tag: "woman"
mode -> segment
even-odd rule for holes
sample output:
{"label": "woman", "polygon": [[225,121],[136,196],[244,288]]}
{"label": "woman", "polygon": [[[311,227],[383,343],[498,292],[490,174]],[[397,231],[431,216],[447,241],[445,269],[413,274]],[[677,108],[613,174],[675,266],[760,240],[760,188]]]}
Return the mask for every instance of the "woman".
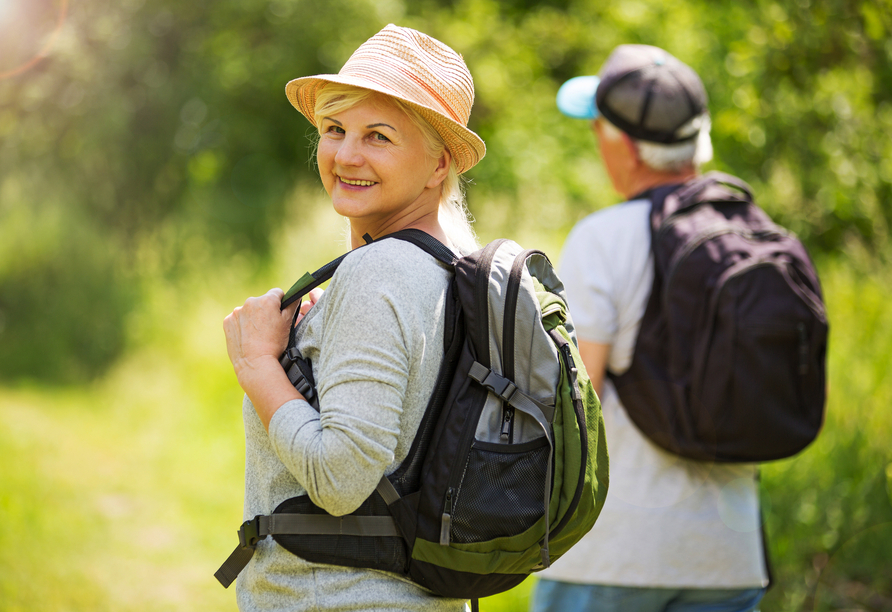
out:
{"label": "woman", "polygon": [[[238,307],[224,321],[228,353],[246,398],[243,407],[247,441],[245,518],[269,514],[285,499],[307,494],[313,502],[336,516],[353,512],[374,490],[382,475],[392,473],[407,455],[437,377],[443,350],[444,310],[449,271],[417,247],[399,240],[384,240],[365,247],[344,260],[324,294],[316,293],[302,309],[303,318],[296,332],[296,347],[312,363],[321,412],[316,412],[289,382],[280,363],[295,306],[280,312],[281,289],[275,289]],[[335,210],[349,220],[351,247],[363,246],[366,233],[375,239],[405,228],[421,229],[459,253],[477,248],[463,201],[459,176],[485,155],[484,142],[466,127],[474,97],[472,78],[460,56],[447,46],[417,31],[390,25],[361,45],[338,74],[300,78],[288,83],[286,93],[291,103],[319,129],[318,170]],[[464,601],[436,597],[415,584],[390,573],[306,562],[266,537],[237,581],[237,597],[240,610],[463,610]]]}

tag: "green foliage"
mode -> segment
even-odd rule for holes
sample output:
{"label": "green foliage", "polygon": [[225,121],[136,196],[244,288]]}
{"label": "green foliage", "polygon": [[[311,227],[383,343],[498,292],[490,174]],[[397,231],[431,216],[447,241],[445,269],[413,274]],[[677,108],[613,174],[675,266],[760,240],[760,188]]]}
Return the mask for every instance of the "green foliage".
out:
{"label": "green foliage", "polygon": [[[470,172],[469,202],[483,240],[505,235],[555,254],[570,226],[590,211],[616,202],[586,124],[559,115],[553,97],[566,78],[596,72],[614,45],[631,42],[661,45],[699,71],[709,91],[716,159],[712,166],[739,175],[754,186],[758,200],[778,221],[800,234],[820,261],[831,317],[829,413],[823,436],[800,456],[764,468],[765,512],[776,577],[762,610],[891,609],[892,473],[890,399],[889,237],[892,217],[892,6],[889,0],[765,0],[723,4],[698,0],[628,0],[615,4],[586,0],[222,0],[218,2],[17,0],[0,4],[0,381],[69,384],[36,394],[1,392],[0,449],[18,469],[0,473],[0,610],[219,609],[227,599],[209,577],[231,544],[217,538],[240,520],[238,392],[227,368],[218,323],[229,307],[328,260],[342,248],[312,161],[312,126],[286,102],[283,85],[293,77],[336,71],[360,43],[391,21],[428,32],[464,54],[478,89],[470,126],[487,141],[487,158]],[[523,610],[532,580],[508,595],[484,600],[484,610]]]}
{"label": "green foliage", "polygon": [[[470,173],[469,204],[484,234],[522,235],[531,227],[550,236],[562,235],[589,210],[617,201],[602,170],[587,124],[560,116],[553,102],[558,86],[570,76],[594,73],[614,45],[635,41],[663,46],[699,70],[710,92],[717,165],[753,183],[760,200],[779,221],[801,234],[815,253],[840,253],[857,245],[872,257],[885,259],[892,213],[892,104],[892,21],[889,0],[804,0],[718,5],[700,0],[631,0],[610,5],[589,0],[511,1],[243,0],[239,2],[102,1],[17,0],[0,14],[0,239],[11,234],[9,219],[19,207],[29,207],[39,219],[63,208],[106,244],[105,261],[71,259],[79,239],[63,233],[26,274],[48,280],[61,269],[80,287],[111,266],[126,273],[115,279],[124,294],[135,293],[140,282],[139,254],[165,236],[162,274],[178,274],[194,240],[210,245],[212,258],[225,260],[238,252],[263,262],[292,189],[320,189],[312,160],[311,126],[286,101],[282,90],[290,78],[338,70],[352,51],[388,21],[427,31],[461,51],[475,76],[478,94],[470,125],[488,142],[487,158]],[[105,349],[89,350],[64,368],[99,372],[121,350],[128,301],[96,299],[80,319]],[[0,282],[3,318],[17,321],[39,311],[40,299],[6,260]],[[30,360],[6,375],[43,377]],[[12,354],[22,350],[20,338],[2,337]],[[34,238],[40,230],[17,227],[15,233]]]}
{"label": "green foliage", "polygon": [[886,441],[891,425],[888,408],[892,395],[892,383],[887,375],[892,359],[892,318],[887,307],[891,297],[887,272],[876,275],[853,274],[850,267],[837,260],[820,266],[831,324],[829,360],[829,391],[827,419],[821,434],[814,444],[796,458],[767,465],[763,470],[763,501],[769,546],[775,563],[776,586],[767,595],[765,610],[825,610],[866,608],[880,610],[892,610],[892,460],[892,451]]}

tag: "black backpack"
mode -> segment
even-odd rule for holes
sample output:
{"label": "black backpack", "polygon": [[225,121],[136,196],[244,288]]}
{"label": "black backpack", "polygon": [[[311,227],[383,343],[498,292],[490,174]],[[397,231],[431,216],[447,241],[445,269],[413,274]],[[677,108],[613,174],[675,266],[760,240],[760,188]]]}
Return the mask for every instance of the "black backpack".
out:
{"label": "black backpack", "polygon": [[[375,492],[352,514],[336,518],[312,503],[307,495],[284,500],[270,516],[257,516],[239,529],[240,544],[214,576],[227,587],[252,557],[258,540],[270,535],[288,551],[313,562],[383,570],[399,574],[442,596],[476,600],[509,589],[560,557],[592,527],[603,505],[608,485],[608,460],[600,404],[580,359],[562,284],[542,251],[525,250],[511,240],[497,240],[468,256],[457,258],[448,248],[420,230],[404,230],[386,237],[411,242],[455,271],[447,295],[443,361],[435,387],[407,457],[393,474],[382,478]],[[311,364],[296,351],[293,332],[282,363],[293,385],[319,410]],[[283,297],[283,308],[331,277],[346,254],[314,273],[303,276]]]}
{"label": "black backpack", "polygon": [[761,462],[793,456],[814,440],[822,426],[825,401],[825,367],[828,326],[817,273],[802,243],[775,223],[754,203],[749,186],[737,178],[721,173],[710,173],[685,184],[658,188],[652,192],[651,232],[654,261],[653,286],[640,327],[630,368],[621,375],[608,373],[630,418],[650,439],[665,450],[691,459],[721,462]]}

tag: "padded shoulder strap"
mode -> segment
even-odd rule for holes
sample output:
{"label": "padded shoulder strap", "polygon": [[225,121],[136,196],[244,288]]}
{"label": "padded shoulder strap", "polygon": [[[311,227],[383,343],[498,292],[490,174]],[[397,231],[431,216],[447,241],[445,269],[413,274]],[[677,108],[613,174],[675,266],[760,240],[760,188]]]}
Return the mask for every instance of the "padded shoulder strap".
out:
{"label": "padded shoulder strap", "polygon": [[730,196],[729,192],[710,193],[710,188],[717,185],[723,185],[739,191],[745,201],[753,202],[752,190],[747,183],[731,175],[719,172],[711,172],[680,185],[668,185],[654,189],[649,195],[652,202],[651,225],[653,230],[658,229],[667,218],[676,213],[694,206],[700,202],[715,197],[717,202],[723,199],[736,199],[740,202],[740,196]]}
{"label": "padded shoulder strap", "polygon": [[[331,278],[345,257],[354,251],[349,251],[328,263],[312,273],[307,272],[287,291],[283,297],[280,308],[284,309],[307,294],[313,289]],[[414,244],[435,258],[452,267],[456,259],[455,254],[447,247],[435,238],[420,230],[414,229],[406,229],[379,238],[375,241],[391,238],[397,238]],[[370,244],[374,241],[366,234],[366,244]]]}
{"label": "padded shoulder strap", "polygon": [[405,229],[380,238],[395,238],[409,242],[417,246],[446,265],[453,266],[457,257],[451,250],[438,240],[432,236],[418,229]]}
{"label": "padded shoulder strap", "polygon": [[[700,201],[702,196],[706,196],[706,192],[714,185],[724,185],[740,191],[749,202],[753,200],[751,189],[747,183],[733,176],[719,172],[712,172],[687,183],[671,194],[673,198],[677,198],[678,203],[674,208],[679,211],[689,207]],[[675,211],[665,210],[665,215]]]}
{"label": "padded shoulder strap", "polygon": [[307,272],[296,282],[292,286],[283,296],[280,308],[283,310],[294,302],[299,300],[313,289],[331,278],[338,267],[345,257],[350,254],[351,251],[340,256],[312,273]]}

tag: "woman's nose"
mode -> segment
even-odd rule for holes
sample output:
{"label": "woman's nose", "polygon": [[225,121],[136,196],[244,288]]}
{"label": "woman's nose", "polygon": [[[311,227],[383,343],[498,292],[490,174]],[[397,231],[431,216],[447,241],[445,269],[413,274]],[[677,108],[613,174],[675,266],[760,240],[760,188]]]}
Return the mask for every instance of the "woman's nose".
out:
{"label": "woman's nose", "polygon": [[359,147],[359,143],[353,138],[347,135],[341,142],[335,156],[335,162],[340,165],[345,166],[358,166],[362,164],[363,160]]}

